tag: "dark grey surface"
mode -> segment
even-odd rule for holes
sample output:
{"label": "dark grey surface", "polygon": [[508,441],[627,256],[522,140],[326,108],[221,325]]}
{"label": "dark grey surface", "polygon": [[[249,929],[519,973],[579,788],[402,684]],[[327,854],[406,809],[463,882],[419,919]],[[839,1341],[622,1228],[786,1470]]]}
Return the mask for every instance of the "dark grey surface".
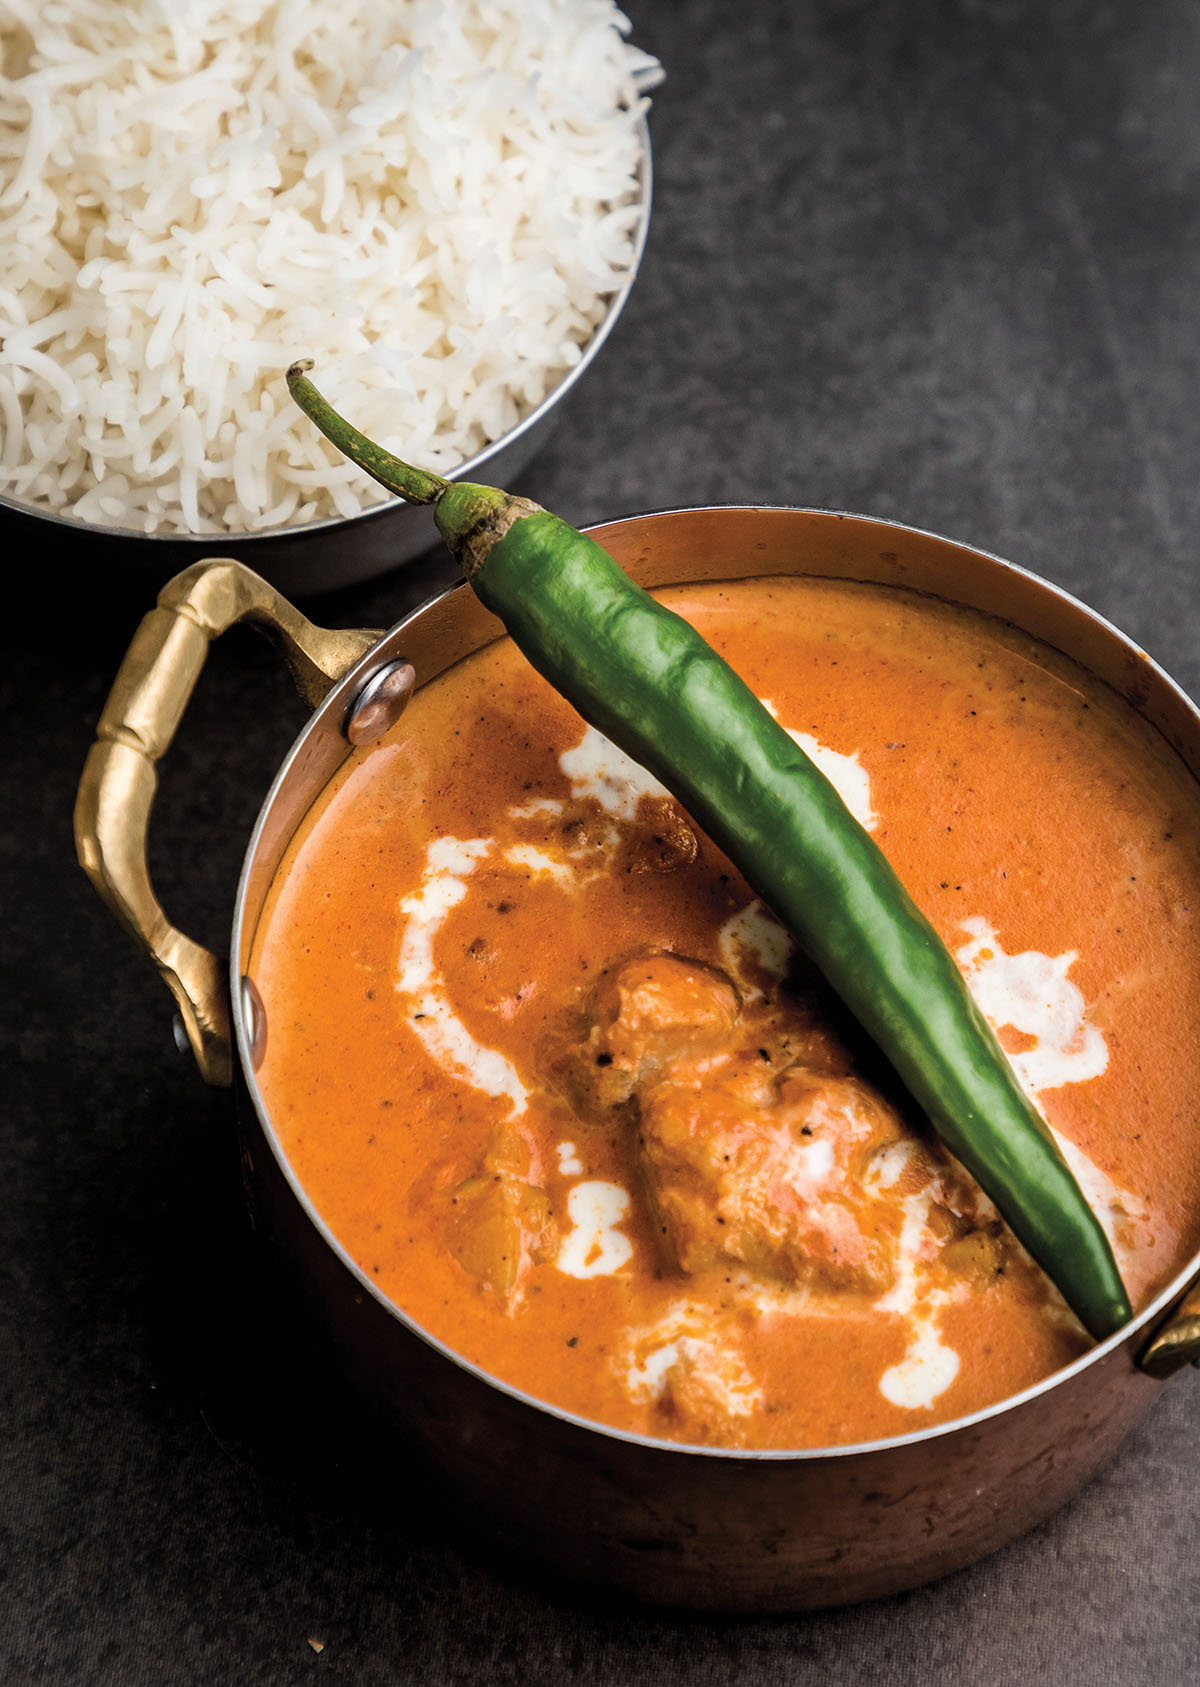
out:
{"label": "dark grey surface", "polygon": [[[72,793],[106,689],[148,593],[144,582],[88,578],[51,547],[9,559],[10,580],[32,578],[34,603],[5,615],[3,1057],[3,1528],[0,1672],[11,1683],[262,1684],[309,1682],[780,1684],[1160,1684],[1200,1679],[1200,1533],[1196,1520],[1200,1378],[1180,1376],[1114,1464],[1065,1512],[1021,1543],[940,1585],[864,1608],[790,1619],[727,1621],[619,1609],[482,1554],[405,1449],[384,1442],[344,1396],[318,1342],[250,1254],[239,1218],[227,1108],[172,1051],[167,994],[112,925],[73,864]],[[662,55],[669,79],[655,99],[656,215],[643,274],[627,313],[552,445],[518,488],[580,522],[666,505],[727,500],[813,503],[899,518],[996,551],[1076,591],[1138,638],[1190,691],[1200,689],[1196,563],[1200,250],[1200,14],[1188,0],[1146,5],[936,0],[907,5],[644,0],[631,6],[637,41]],[[164,777],[151,857],[165,904],[182,926],[221,946],[243,843],[273,769],[303,717],[287,683],[252,634],[218,646]],[[385,624],[450,576],[437,559],[309,607],[331,623]]]}

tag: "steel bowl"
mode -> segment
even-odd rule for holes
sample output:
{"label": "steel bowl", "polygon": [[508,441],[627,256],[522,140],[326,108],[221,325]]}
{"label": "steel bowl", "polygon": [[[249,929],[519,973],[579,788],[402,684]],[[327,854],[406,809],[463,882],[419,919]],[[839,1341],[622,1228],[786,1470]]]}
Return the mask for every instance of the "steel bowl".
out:
{"label": "steel bowl", "polygon": [[[0,492],[0,530],[24,546],[68,545],[70,558],[93,571],[103,568],[136,569],[156,583],[206,557],[235,557],[290,595],[303,596],[368,580],[422,554],[439,542],[431,512],[391,498],[348,518],[339,517],[239,534],[143,533],[137,530],[85,521]],[[449,478],[509,486],[544,445],[562,416],[563,404],[589,370],[618,321],[636,279],[648,233],[652,199],[652,159],[648,126],[644,118],[639,125],[639,213],[634,230],[630,266],[576,363],[516,426],[452,471]],[[656,66],[634,78],[640,92],[648,92],[662,78]]]}
{"label": "steel bowl", "polygon": [[[414,1434],[504,1539],[578,1575],[648,1600],[729,1610],[790,1610],[862,1599],[917,1585],[980,1558],[1051,1514],[1107,1459],[1148,1408],[1168,1373],[1200,1355],[1200,1255],[1117,1334],[1022,1394],[965,1418],[871,1444],[779,1452],[686,1446],[610,1429],[530,1397],[455,1354],[386,1299],[325,1225],[289,1164],[254,1075],[267,1026],[250,971],[253,937],[275,869],[314,799],[352,751],[348,738],[401,660],[425,683],[502,632],[465,585],[436,597],[386,634],[319,630],[238,563],[212,562],[172,581],[134,639],[105,712],[80,790],[76,829],[84,868],[163,973],[205,1076],[236,1085],[249,1197],[262,1229],[285,1254],[357,1381],[398,1423],[398,1461]],[[1126,700],[1200,776],[1200,711],[1144,653],[1083,604],[1033,575],[974,548],[894,523],[821,511],[754,507],[682,510],[624,519],[590,530],[644,586],[797,573],[908,588],[996,616],[1061,651]],[[158,757],[168,746],[212,636],[241,619],[258,620],[282,646],[314,713],[279,770],[250,840],[237,897],[228,963],[173,930],[155,899],[145,868],[145,834]]]}

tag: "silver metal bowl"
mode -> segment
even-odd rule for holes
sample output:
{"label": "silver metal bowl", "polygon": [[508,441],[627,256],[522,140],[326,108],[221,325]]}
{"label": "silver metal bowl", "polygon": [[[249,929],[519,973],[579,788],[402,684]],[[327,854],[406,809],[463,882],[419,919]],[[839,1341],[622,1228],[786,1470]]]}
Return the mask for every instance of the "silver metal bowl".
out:
{"label": "silver metal bowl", "polygon": [[[299,596],[366,581],[422,554],[439,542],[431,513],[393,498],[354,515],[242,533],[184,534],[176,532],[147,534],[133,529],[93,523],[0,493],[0,532],[21,545],[69,549],[69,559],[95,569],[107,566],[138,571],[157,583],[208,557],[233,557],[247,564],[286,594]],[[516,427],[453,470],[450,477],[508,486],[542,448],[561,416],[562,403],[585,375],[616,323],[634,284],[646,241],[652,200],[652,165],[649,129],[644,119],[639,126],[641,196],[629,270],[577,362]],[[657,74],[635,77],[640,92],[646,92],[661,79]]]}

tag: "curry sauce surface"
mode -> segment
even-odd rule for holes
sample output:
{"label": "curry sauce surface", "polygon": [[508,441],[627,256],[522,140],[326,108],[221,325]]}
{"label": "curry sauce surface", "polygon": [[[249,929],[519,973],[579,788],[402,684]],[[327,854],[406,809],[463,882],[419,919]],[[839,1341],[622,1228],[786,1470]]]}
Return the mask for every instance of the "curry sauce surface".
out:
{"label": "curry sauce surface", "polygon": [[[1078,1325],[963,1172],[944,1154],[726,860],[640,772],[613,755],[504,640],[425,686],[384,741],[354,756],[305,821],[272,887],[251,963],[270,1026],[259,1081],[284,1150],[322,1218],[383,1293],[449,1346],[511,1383],[580,1415],[652,1435],[744,1446],[813,1447],[899,1434],[973,1411],[1039,1380],[1087,1348]],[[1101,686],[1021,633],[972,614],[892,590],[790,578],[679,589],[659,595],[698,627],[833,779],[952,951],[1110,1233],[1135,1304],[1170,1277],[1200,1241],[1200,1000],[1200,809],[1194,782],[1153,732]]]}

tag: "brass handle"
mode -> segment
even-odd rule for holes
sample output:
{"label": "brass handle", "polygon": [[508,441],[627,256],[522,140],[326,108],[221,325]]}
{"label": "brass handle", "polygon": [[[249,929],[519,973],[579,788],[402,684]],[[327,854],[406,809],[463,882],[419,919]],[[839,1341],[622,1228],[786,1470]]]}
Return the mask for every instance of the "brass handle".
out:
{"label": "brass handle", "polygon": [[227,984],[218,956],[170,925],[151,887],[146,851],[149,816],[157,786],[156,762],[172,742],[213,639],[240,621],[256,624],[278,644],[303,699],[313,708],[381,636],[374,630],[328,630],[315,626],[263,579],[235,560],[221,559],[193,565],[168,583],[134,635],[106,703],[80,782],[75,811],[75,832],[80,863],[105,901],[151,958],[176,1000],[193,1054],[207,1083],[226,1086],[232,1081],[232,1044]]}
{"label": "brass handle", "polygon": [[1200,1280],[1196,1280],[1157,1329],[1136,1359],[1140,1368],[1155,1378],[1166,1378],[1188,1363],[1200,1364]]}

